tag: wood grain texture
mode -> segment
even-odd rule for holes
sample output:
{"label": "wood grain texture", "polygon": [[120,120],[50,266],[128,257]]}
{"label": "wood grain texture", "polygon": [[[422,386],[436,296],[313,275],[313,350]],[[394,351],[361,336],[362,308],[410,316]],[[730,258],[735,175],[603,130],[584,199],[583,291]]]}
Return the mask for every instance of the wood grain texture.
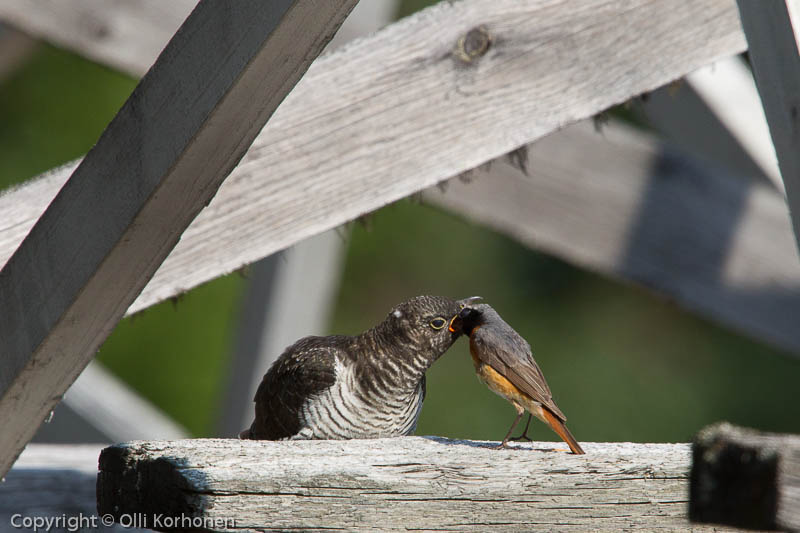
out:
{"label": "wood grain texture", "polygon": [[136,77],[141,76],[153,63],[166,44],[197,3],[197,0],[172,0],[165,2],[158,0],[71,0],[67,2],[55,2],[44,0],[3,0],[0,4],[0,19],[30,34],[79,53],[88,58],[121,70]]}
{"label": "wood grain texture", "polygon": [[451,440],[437,437],[406,437],[374,440],[273,442],[200,439],[168,442],[132,442],[105,449],[101,455],[98,482],[98,512],[120,514],[134,512],[197,515],[211,520],[229,518],[236,522],[230,530],[298,529],[484,531],[609,531],[630,530],[667,531],[701,531],[705,528],[690,525],[686,516],[690,446],[683,444],[586,443],[587,456],[578,456],[555,450],[566,447],[555,443],[514,444],[510,450],[495,450],[496,443]]}
{"label": "wood grain texture", "polygon": [[[582,2],[577,10],[574,3],[473,0],[453,3],[443,2],[317,61],[261,133],[231,179],[189,230],[132,309],[142,308],[281,249],[304,238],[336,226],[501,155],[569,123],[658,86],[720,56],[738,52],[744,45],[734,5],[713,1],[675,7],[653,2],[634,2],[624,7],[616,3]],[[496,39],[489,52],[469,68],[453,61],[452,48],[468,30],[484,23]],[[635,38],[626,32],[636,27]]]}
{"label": "wood grain texture", "polygon": [[[217,429],[214,437],[235,437],[253,422],[253,401],[264,373],[285,349],[299,339],[308,335],[318,334],[326,330],[340,282],[347,246],[349,232],[341,227],[302,241],[285,250],[258,261],[248,268],[248,286],[241,305],[224,398],[217,416]],[[398,0],[370,0],[357,4],[325,50],[335,49],[354,39],[374,32],[390,23],[398,7]]]}
{"label": "wood grain texture", "polygon": [[357,1],[317,2],[309,0],[264,3],[253,0],[234,3],[201,2],[184,24],[89,153],[0,272],[0,352],[3,356],[0,378],[0,418],[5,422],[0,438],[0,474],[5,473],[43,419],[82,370],[200,210],[212,199],[220,184],[242,157],[253,139]]}
{"label": "wood grain texture", "polygon": [[800,531],[800,436],[765,433],[721,423],[706,428],[699,432],[693,443],[689,516],[697,522],[726,524],[742,528],[793,531]]}
{"label": "wood grain texture", "polygon": [[613,123],[598,133],[587,123],[564,129],[527,147],[528,175],[506,162],[493,163],[488,171],[474,171],[468,183],[453,180],[444,191],[428,190],[425,200],[507,234],[526,245],[543,250],[580,266],[649,287],[683,306],[751,336],[795,353],[800,353],[800,331],[795,318],[800,315],[800,259],[795,252],[790,220],[784,199],[774,188],[728,173],[630,128]]}
{"label": "wood grain texture", "polygon": [[[638,0],[626,3],[547,1],[521,3],[514,0],[467,0],[439,4],[317,60],[277,112],[209,206],[199,216],[128,312],[135,312],[302,240],[489,161],[566,125],[666,83],[716,59],[743,51],[744,42],[734,2],[707,0],[676,5]],[[35,208],[20,205],[19,199],[32,197],[22,189],[0,198],[0,204],[12,214],[0,223],[0,264],[29,228]],[[453,58],[454,46],[472,28],[485,24],[493,40],[487,53],[469,65]],[[53,189],[58,188],[58,174],[46,178]]]}
{"label": "wood grain texture", "polygon": [[750,62],[767,119],[781,174],[785,186],[787,199],[792,215],[796,244],[800,247],[800,54],[798,48],[798,33],[800,29],[800,3],[796,0],[778,0],[771,2],[760,2],[756,0],[737,0],[747,41]]}

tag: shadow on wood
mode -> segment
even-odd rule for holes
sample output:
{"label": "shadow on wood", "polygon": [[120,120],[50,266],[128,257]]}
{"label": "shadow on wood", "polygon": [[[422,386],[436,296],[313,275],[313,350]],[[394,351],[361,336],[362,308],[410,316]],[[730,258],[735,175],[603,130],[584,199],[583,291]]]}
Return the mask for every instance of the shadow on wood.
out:
{"label": "shadow on wood", "polygon": [[425,193],[424,199],[502,232],[531,247],[545,251],[574,264],[655,290],[683,307],[786,350],[800,354],[800,331],[795,318],[800,311],[800,267],[785,200],[774,188],[724,171],[643,133],[616,122],[609,123],[600,134],[587,122],[565,128],[527,147],[528,175],[504,161],[493,163],[487,172],[476,171],[467,184],[452,179],[444,194],[434,188]]}
{"label": "shadow on wood", "polygon": [[0,377],[0,418],[5,422],[0,437],[0,475],[7,471],[44,418],[75,379],[181,237],[184,230],[214,196],[219,186],[239,161],[258,133],[358,0],[318,3],[305,0],[264,3],[250,0],[229,4],[201,1],[86,156],[0,271],[0,347],[3,356]]}
{"label": "shadow on wood", "polygon": [[752,529],[777,529],[795,531],[800,530],[800,436],[763,433],[722,423],[705,428],[699,432],[693,444],[690,499],[690,519],[696,522],[717,523]]}
{"label": "shadow on wood", "polygon": [[755,0],[737,0],[742,24],[748,43],[748,56],[764,109],[785,187],[788,204],[791,210],[795,237],[800,244],[800,136],[797,132],[800,128],[800,57],[798,53],[798,4],[795,0],[784,0],[769,2],[759,2]]}
{"label": "shadow on wood", "polygon": [[[473,0],[441,3],[317,60],[274,116],[211,204],[201,213],[130,309],[132,313],[269,255],[307,237],[336,226],[482,164],[560,128],[674,80],[718,58],[743,51],[745,44],[735,5],[706,0],[674,7],[665,3],[638,1],[629,6],[598,1],[580,3],[580,7],[499,0]],[[5,262],[70,171],[67,166],[0,198],[0,206],[7,215],[0,223],[0,263]],[[452,48],[469,29],[481,25],[489,27],[495,40],[488,52],[469,68],[453,61]]]}
{"label": "shadow on wood", "polygon": [[587,456],[570,455],[561,443],[520,443],[505,451],[492,448],[498,443],[453,440],[437,437],[407,437],[390,439],[339,441],[245,441],[214,439],[133,442],[109,447],[101,453],[98,483],[98,508],[100,513],[156,515],[185,512],[217,530],[214,524],[226,524],[229,529],[416,529],[479,531],[570,531],[635,529],[680,531],[699,530],[687,521],[689,444],[587,443]]}
{"label": "shadow on wood", "polygon": [[0,531],[33,531],[35,524],[39,531],[79,531],[137,533],[144,530],[120,525],[104,527],[96,511],[96,485],[97,457],[104,446],[96,444],[69,445],[29,444],[15,465],[0,484]]}

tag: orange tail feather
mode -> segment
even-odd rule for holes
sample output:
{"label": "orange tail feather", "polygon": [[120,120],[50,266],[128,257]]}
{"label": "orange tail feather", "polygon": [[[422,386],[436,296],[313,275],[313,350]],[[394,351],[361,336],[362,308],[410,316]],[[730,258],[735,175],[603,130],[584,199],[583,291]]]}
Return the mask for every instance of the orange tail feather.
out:
{"label": "orange tail feather", "polygon": [[562,439],[569,447],[574,454],[584,454],[584,451],[576,440],[569,431],[562,421],[544,407],[541,411],[547,423]]}

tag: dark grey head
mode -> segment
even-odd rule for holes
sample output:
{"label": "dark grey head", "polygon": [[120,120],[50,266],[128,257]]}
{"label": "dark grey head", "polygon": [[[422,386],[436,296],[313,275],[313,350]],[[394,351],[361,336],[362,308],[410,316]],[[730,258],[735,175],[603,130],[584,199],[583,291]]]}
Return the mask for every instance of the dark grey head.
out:
{"label": "dark grey head", "polygon": [[455,329],[460,329],[465,335],[470,336],[474,328],[490,322],[504,324],[495,310],[487,304],[467,302],[462,308],[456,318],[454,318],[452,326]]}
{"label": "dark grey head", "polygon": [[445,297],[424,295],[413,298],[394,307],[383,322],[376,329],[383,340],[417,354],[422,353],[432,362],[442,355],[462,333],[460,329],[451,327],[454,320],[464,306],[464,301],[456,301]]}

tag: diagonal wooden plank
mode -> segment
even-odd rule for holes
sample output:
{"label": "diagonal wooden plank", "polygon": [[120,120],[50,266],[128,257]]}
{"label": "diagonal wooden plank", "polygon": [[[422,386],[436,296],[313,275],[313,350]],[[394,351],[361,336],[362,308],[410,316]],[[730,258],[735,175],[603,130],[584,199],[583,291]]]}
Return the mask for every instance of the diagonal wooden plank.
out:
{"label": "diagonal wooden plank", "polygon": [[[755,84],[749,69],[738,56],[731,56],[701,68],[688,76],[681,83],[671,84],[652,92],[635,107],[642,112],[642,117],[660,136],[674,147],[690,154],[701,156],[717,165],[720,169],[766,183],[779,183],[782,191],[783,187],[768,128]],[[742,84],[738,83],[738,89],[730,92],[728,83],[737,83],[729,73],[740,68],[727,68],[736,61],[747,71],[754,101],[749,103],[743,98],[751,91],[742,89]],[[745,126],[753,108],[760,112],[763,129],[743,128],[737,133],[732,126]],[[768,170],[764,165],[765,161],[756,158],[756,149],[766,148],[771,154],[775,180],[768,176]],[[699,74],[700,79],[709,78],[714,83],[697,83]],[[734,115],[738,117],[732,123],[726,119]],[[756,139],[758,144],[745,145]],[[735,104],[730,109],[724,103]],[[718,111],[729,116],[719,116]],[[747,134],[747,141],[740,135]],[[762,146],[761,141],[766,141],[766,147]],[[724,92],[724,98],[718,98]]]}
{"label": "diagonal wooden plank", "polygon": [[800,247],[800,54],[798,50],[798,33],[800,29],[800,0],[776,0],[769,2],[761,2],[757,0],[737,0],[748,44],[750,61],[769,126],[770,132],[781,172],[792,217],[796,242]]}
{"label": "diagonal wooden plank", "polygon": [[685,77],[684,83],[664,87],[652,93],[641,102],[641,108],[651,126],[669,139],[670,143],[690,153],[702,156],[738,175],[747,176],[771,183],[783,193],[784,188],[764,112],[751,70],[741,55],[726,58],[701,68]]}
{"label": "diagonal wooden plank", "polygon": [[312,0],[264,2],[253,0],[230,4],[203,0],[195,9],[90,152],[0,272],[0,351],[3,357],[0,378],[0,418],[5,426],[0,434],[0,474],[5,473],[43,419],[73,381],[179,239],[182,232],[209,201],[248,148],[257,133],[354,6],[357,0],[316,2]]}
{"label": "diagonal wooden plank", "polygon": [[783,195],[784,187],[769,134],[769,130],[751,71],[741,57],[730,57],[702,68],[687,76],[686,80],[710,110],[736,140],[743,150],[758,166],[763,173]]}
{"label": "diagonal wooden plank", "polygon": [[[743,44],[734,4],[714,2],[675,6],[639,1],[624,6],[602,2],[556,3],[481,0],[438,5],[344,49],[344,53],[321,58],[278,111],[238,169],[235,182],[200,216],[208,219],[188,230],[177,261],[168,260],[132,309],[139,309],[192,286],[184,274],[189,259],[195,276],[212,279],[224,264],[229,271],[306,237],[345,222],[482,163],[563,126],[682,75],[718,57],[741,50]],[[452,53],[460,38],[479,25],[486,25],[495,40],[486,55],[465,66]],[[247,182],[248,209],[242,201],[228,202],[227,192]],[[224,244],[228,258],[214,264],[200,259],[209,251]]]}
{"label": "diagonal wooden plank", "polygon": [[[341,227],[312,237],[254,263],[249,269],[248,282],[239,313],[236,336],[231,356],[224,397],[217,418],[216,437],[236,436],[252,422],[253,400],[265,370],[269,368],[286,347],[306,335],[317,335],[325,332],[341,278],[349,232]],[[371,0],[357,4],[325,50],[333,50],[356,38],[374,32],[390,23],[398,5],[398,0]]]}
{"label": "diagonal wooden plank", "polygon": [[55,2],[44,0],[3,0],[0,4],[0,19],[30,34],[79,53],[90,59],[103,63],[138,77],[148,70],[166,44],[197,3],[197,0],[171,0],[167,2],[160,0],[71,0],[67,2]]}
{"label": "diagonal wooden plank", "polygon": [[89,442],[114,443],[137,439],[177,439],[190,437],[189,431],[171,419],[166,413],[108,370],[96,360],[92,360],[65,393],[63,398],[32,438],[32,442],[70,444],[80,444]]}
{"label": "diagonal wooden plank", "polygon": [[[199,216],[129,311],[134,312],[391,202],[477,166],[568,124],[680,77],[719,58],[741,52],[745,45],[734,1],[705,0],[677,5],[639,0],[624,4],[599,1],[518,2],[514,0],[466,0],[455,3],[443,2],[316,61],[264,130],[209,207]],[[12,209],[10,217],[0,219],[0,264],[25,233],[37,209],[31,204],[41,201],[25,187],[0,199],[0,209]],[[485,55],[465,64],[454,51],[463,36],[482,24],[494,39]],[[60,174],[55,174],[27,187],[57,189]]]}
{"label": "diagonal wooden plank", "polygon": [[[166,414],[95,360],[88,365],[65,394],[63,404],[114,442],[119,442],[136,439],[149,438],[169,439],[188,438],[189,431],[175,422]],[[60,414],[56,410],[55,417]]]}
{"label": "diagonal wooden plank", "polygon": [[724,171],[631,128],[612,122],[599,135],[589,122],[569,127],[527,147],[529,175],[505,162],[493,163],[487,173],[477,171],[468,184],[453,180],[444,193],[434,189],[424,194],[426,200],[504,233],[529,246],[546,251],[569,262],[617,278],[643,285],[673,300],[677,304],[748,335],[794,353],[800,353],[800,333],[796,318],[800,312],[800,259],[795,252],[788,211],[782,195],[772,187]]}

